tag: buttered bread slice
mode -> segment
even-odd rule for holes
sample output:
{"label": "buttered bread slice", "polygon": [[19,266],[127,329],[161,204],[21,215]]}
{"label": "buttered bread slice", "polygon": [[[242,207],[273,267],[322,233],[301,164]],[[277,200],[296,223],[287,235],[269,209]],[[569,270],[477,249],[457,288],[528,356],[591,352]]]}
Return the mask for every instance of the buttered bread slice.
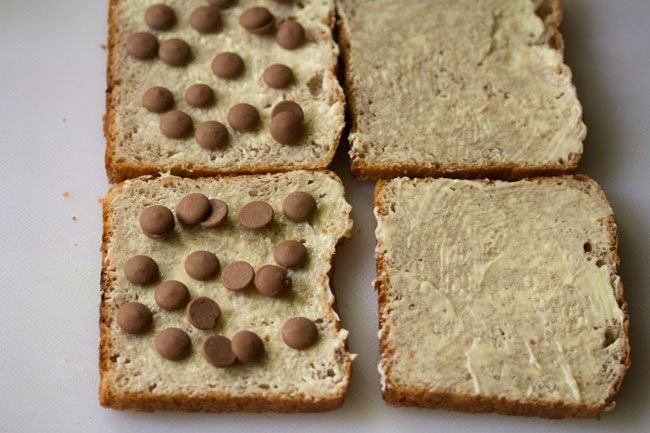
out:
{"label": "buttered bread slice", "polygon": [[617,235],[611,207],[596,182],[584,176],[563,176],[514,182],[400,178],[379,182],[375,192],[378,277],[376,283],[379,300],[381,361],[379,366],[384,400],[391,405],[442,408],[472,412],[494,411],[506,414],[551,417],[594,417],[614,407],[614,399],[629,364],[628,319],[621,281],[618,274]]}

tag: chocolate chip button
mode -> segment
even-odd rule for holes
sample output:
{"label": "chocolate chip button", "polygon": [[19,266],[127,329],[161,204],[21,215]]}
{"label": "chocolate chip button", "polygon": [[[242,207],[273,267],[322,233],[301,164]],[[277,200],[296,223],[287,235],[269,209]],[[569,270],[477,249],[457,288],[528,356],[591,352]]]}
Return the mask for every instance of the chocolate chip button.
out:
{"label": "chocolate chip button", "polygon": [[309,194],[305,192],[293,192],[286,196],[283,202],[283,211],[286,217],[295,222],[303,222],[308,221],[317,208],[317,204],[314,198]]}
{"label": "chocolate chip button", "polygon": [[192,193],[183,197],[176,207],[176,215],[181,223],[188,225],[198,224],[206,218],[210,214],[211,206],[208,198],[204,194],[198,193]]}
{"label": "chocolate chip button", "polygon": [[146,23],[152,28],[158,30],[168,30],[176,23],[176,17],[174,11],[171,7],[163,4],[155,4],[146,9],[144,18]]}
{"label": "chocolate chip button", "polygon": [[181,282],[174,280],[169,280],[161,283],[156,289],[154,293],[154,297],[155,301],[160,308],[170,311],[176,310],[184,307],[188,302],[190,295],[187,287]]}
{"label": "chocolate chip button", "polygon": [[160,86],[156,86],[149,89],[143,94],[142,101],[142,105],[151,112],[158,113],[162,113],[171,109],[174,103],[174,99],[170,90]]}
{"label": "chocolate chip button", "polygon": [[310,347],[318,339],[318,330],[314,322],[304,317],[295,317],[286,321],[282,329],[282,337],[284,341],[289,347],[300,350]]}
{"label": "chocolate chip button", "polygon": [[305,36],[304,28],[296,21],[291,20],[283,23],[279,26],[276,35],[276,42],[283,48],[290,50],[296,49],[303,43]]}
{"label": "chocolate chip button", "polygon": [[203,84],[194,84],[187,88],[185,94],[185,98],[188,104],[193,107],[205,107],[209,106],[213,104],[215,100],[214,93],[211,87],[207,85]]}
{"label": "chocolate chip button", "polygon": [[190,16],[190,25],[196,30],[201,33],[212,33],[217,31],[221,25],[221,16],[219,10],[216,8],[208,6],[203,6],[195,9]]}
{"label": "chocolate chip button", "polygon": [[238,54],[231,52],[225,52],[217,55],[213,60],[211,66],[213,73],[220,78],[227,79],[233,79],[241,75],[244,70],[244,61]]}
{"label": "chocolate chip button", "polygon": [[253,7],[245,10],[239,17],[239,23],[249,32],[255,34],[264,34],[269,32],[274,27],[274,16],[266,7]]}
{"label": "chocolate chip button", "polygon": [[197,280],[203,281],[208,280],[214,277],[219,273],[220,265],[218,258],[213,253],[206,251],[196,251],[187,256],[184,266],[189,276]]}
{"label": "chocolate chip button", "polygon": [[265,351],[262,339],[254,332],[244,330],[238,332],[233,336],[231,344],[232,350],[233,353],[238,360],[242,362],[254,362],[260,360]]}
{"label": "chocolate chip button", "polygon": [[206,330],[212,329],[215,325],[221,314],[221,311],[217,303],[208,297],[198,297],[191,301],[186,308],[186,314],[190,323],[195,327],[199,329]]}
{"label": "chocolate chip button", "polygon": [[192,55],[190,46],[184,41],[180,39],[169,39],[161,43],[158,51],[159,59],[169,66],[179,67],[180,66],[185,66],[190,60]]}
{"label": "chocolate chip button", "polygon": [[279,265],[290,268],[294,267],[298,267],[304,264],[307,258],[308,253],[306,247],[300,242],[293,240],[284,240],[274,249],[274,259]]}
{"label": "chocolate chip button", "polygon": [[200,223],[201,227],[210,229],[218,227],[222,225],[227,221],[228,217],[228,207],[226,203],[220,200],[216,199],[210,199],[211,210],[207,217]]}
{"label": "chocolate chip button", "polygon": [[246,103],[240,103],[231,107],[227,114],[228,121],[231,127],[236,130],[241,132],[254,130],[258,124],[260,119],[257,109],[251,105]]}
{"label": "chocolate chip button", "polygon": [[128,54],[138,59],[150,59],[155,57],[159,47],[158,39],[152,34],[145,32],[138,32],[130,35],[126,42],[126,47]]}
{"label": "chocolate chip button", "polygon": [[186,332],[178,328],[171,327],[163,330],[158,333],[155,338],[154,345],[160,356],[168,360],[177,361],[186,357],[190,354],[192,345],[190,338]]}
{"label": "chocolate chip button", "polygon": [[202,345],[202,349],[203,355],[207,362],[214,366],[214,367],[223,368],[229,367],[235,363],[236,359],[235,355],[233,354],[231,341],[226,336],[214,335],[206,338]]}
{"label": "chocolate chip button", "polygon": [[252,201],[242,207],[239,214],[239,219],[242,226],[248,229],[255,230],[260,230],[269,226],[273,222],[274,214],[272,207],[263,201]]}
{"label": "chocolate chip button", "polygon": [[215,121],[206,121],[198,126],[195,131],[195,139],[200,146],[208,150],[213,150],[224,147],[226,146],[229,137],[227,128],[222,123]]}
{"label": "chocolate chip button", "polygon": [[271,119],[270,130],[271,136],[279,143],[287,145],[292,145],[298,143],[303,134],[303,124],[301,118],[293,112],[286,111],[277,114]]}
{"label": "chocolate chip button", "polygon": [[227,290],[234,291],[242,291],[248,288],[252,285],[255,275],[254,269],[252,267],[248,262],[242,261],[236,261],[228,264],[223,270],[221,277],[222,283]]}
{"label": "chocolate chip button", "polygon": [[185,112],[178,110],[172,110],[162,115],[160,119],[159,126],[162,133],[167,137],[177,139],[186,137],[192,130],[193,124],[191,117]]}
{"label": "chocolate chip button", "polygon": [[285,100],[275,105],[271,113],[272,118],[278,114],[284,112],[291,112],[297,115],[301,120],[301,122],[304,121],[304,114],[302,109],[299,104],[293,101]]}
{"label": "chocolate chip button", "polygon": [[145,208],[140,214],[139,219],[139,223],[144,234],[149,237],[154,239],[161,238],[173,231],[175,226],[175,222],[173,214],[167,207],[159,205],[153,205]]}
{"label": "chocolate chip button", "polygon": [[153,320],[151,311],[148,307],[139,302],[125,303],[118,309],[116,321],[119,326],[124,332],[131,334],[142,334],[149,330]]}
{"label": "chocolate chip button", "polygon": [[263,76],[263,80],[269,87],[279,89],[288,87],[294,79],[293,73],[291,69],[285,65],[281,64],[274,64],[265,69]]}
{"label": "chocolate chip button", "polygon": [[281,296],[289,290],[291,285],[286,269],[273,265],[265,265],[258,269],[255,276],[255,286],[260,293],[266,296],[273,297]]}
{"label": "chocolate chip button", "polygon": [[237,0],[208,0],[208,3],[212,6],[217,7],[223,9],[231,7],[236,1]]}
{"label": "chocolate chip button", "polygon": [[129,282],[138,285],[148,285],[158,280],[159,276],[159,269],[157,263],[150,257],[143,255],[138,255],[131,258],[125,263],[124,268],[125,276]]}

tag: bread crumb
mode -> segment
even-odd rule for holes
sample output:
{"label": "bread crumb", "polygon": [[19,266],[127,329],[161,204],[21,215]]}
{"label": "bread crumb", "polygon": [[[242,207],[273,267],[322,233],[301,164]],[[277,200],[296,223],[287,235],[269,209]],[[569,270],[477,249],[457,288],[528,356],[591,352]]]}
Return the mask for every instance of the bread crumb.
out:
{"label": "bread crumb", "polygon": [[63,119],[64,124],[66,122],[67,122],[68,119],[65,117]]}
{"label": "bread crumb", "polygon": [[73,222],[77,222],[77,217],[76,216],[72,216],[72,220]]}
{"label": "bread crumb", "polygon": [[68,198],[70,194],[68,191],[64,191],[62,194],[64,198]]}
{"label": "bread crumb", "polygon": [[105,44],[101,44],[99,45],[102,50],[107,50],[107,45]]}

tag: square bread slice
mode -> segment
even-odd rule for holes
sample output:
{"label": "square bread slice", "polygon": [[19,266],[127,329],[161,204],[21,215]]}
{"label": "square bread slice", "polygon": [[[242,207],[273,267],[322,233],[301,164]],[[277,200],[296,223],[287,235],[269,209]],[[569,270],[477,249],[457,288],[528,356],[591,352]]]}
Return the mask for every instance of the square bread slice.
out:
{"label": "square bread slice", "polygon": [[[334,156],[344,125],[344,95],[336,77],[338,49],[331,36],[334,23],[334,0],[307,0],[300,2],[290,2],[239,0],[230,7],[219,10],[221,25],[215,33],[199,33],[190,23],[192,14],[197,8],[209,6],[205,0],[168,0],[163,3],[173,9],[176,23],[168,30],[155,30],[145,22],[145,10],[155,2],[147,0],[111,0],[109,16],[109,48],[107,71],[107,110],[104,126],[107,145],[105,159],[108,178],[112,183],[146,174],[163,172],[190,177],[197,177],[227,174],[281,172],[297,169],[313,169],[326,168]],[[226,126],[229,138],[225,145],[210,150],[199,146],[192,131],[182,138],[168,138],[160,130],[161,114],[148,111],[142,104],[143,93],[156,85],[170,90],[174,100],[173,109],[188,113],[195,129],[205,121],[217,121]],[[139,60],[127,54],[127,39],[136,32],[152,33],[161,43],[178,37],[190,46],[192,57],[187,65],[175,67],[166,64],[157,57],[147,60]],[[239,22],[240,14],[254,6],[265,6],[275,16],[276,29],[289,20],[296,20],[304,29],[304,42],[295,49],[284,49],[276,42],[275,29],[264,35],[248,33]],[[304,114],[303,133],[298,143],[292,145],[280,144],[270,134],[271,110],[282,100],[292,100],[300,105]],[[250,104],[257,109],[260,119],[257,128],[250,132],[237,132],[229,125],[227,113],[232,106],[240,103]],[[233,79],[217,78],[211,67],[214,57],[223,52],[235,52],[243,59],[244,69],[241,75]],[[286,88],[272,88],[266,85],[263,76],[265,69],[273,64],[284,64],[293,71],[293,82]],[[203,108],[190,106],[185,97],[187,89],[193,84],[205,84],[214,91],[214,102]]]}
{"label": "square bread slice", "polygon": [[[295,171],[285,174],[192,179],[169,176],[128,180],[112,188],[104,201],[103,265],[101,279],[100,342],[100,402],[104,406],[116,409],[198,411],[216,412],[237,411],[315,412],[335,409],[342,404],[350,380],[352,356],[347,349],[347,330],[341,329],[329,280],[336,245],[350,234],[352,222],[349,216],[351,208],[345,199],[343,186],[334,173],[326,171]],[[289,269],[290,289],[283,297],[265,297],[253,287],[237,292],[224,289],[224,268],[234,261],[247,261],[256,271],[266,264],[275,264],[274,249],[283,240],[298,240],[307,248],[307,260],[302,266]],[[230,214],[222,226],[210,229],[182,224],[177,219],[172,233],[161,239],[153,239],[143,234],[138,217],[146,206],[163,205],[173,211],[183,197],[195,192],[226,202]],[[191,300],[204,295],[217,302],[222,312],[214,328],[203,331],[192,325],[184,307],[174,311],[166,311],[159,306],[156,293],[162,280],[178,280],[188,287]],[[262,338],[265,352],[260,362],[237,362],[228,368],[216,368],[203,357],[202,343],[211,335],[221,335],[231,339],[239,330],[250,330]],[[189,334],[191,345],[190,355],[179,361],[163,360],[153,342],[161,329],[177,327]],[[118,323],[117,312],[122,305],[136,301],[143,304],[154,314],[150,329],[139,335],[127,334]],[[303,351],[291,348],[283,340],[283,325],[291,317],[306,317],[316,324],[317,340]],[[200,281],[189,276],[184,266],[185,258],[197,249],[215,253],[221,265],[221,272],[211,280]],[[256,231],[243,228],[239,221],[240,208],[253,200],[266,201],[274,210],[274,220],[269,228]],[[158,281],[144,286],[134,284],[125,277],[125,262],[135,255],[147,255],[157,262],[160,274]],[[316,199],[317,208],[308,221],[297,223],[286,217],[283,211],[284,197],[295,191],[306,192]]]}
{"label": "square bread slice", "polygon": [[352,172],[359,178],[388,178],[398,176],[443,176],[455,178],[483,177],[513,179],[537,175],[553,175],[569,172],[576,168],[581,157],[586,129],[582,121],[582,109],[571,81],[571,72],[563,62],[563,43],[558,29],[562,14],[559,0],[411,0],[404,2],[385,0],[339,0],[340,41],[344,62],[346,89],[353,124],[350,136]]}
{"label": "square bread slice", "polygon": [[597,183],[585,176],[564,176],[511,182],[399,178],[377,184],[375,199],[378,277],[375,284],[379,300],[382,395],[389,405],[548,417],[594,417],[614,407],[614,399],[629,364],[628,319],[621,281],[618,274],[617,233],[611,207]]}

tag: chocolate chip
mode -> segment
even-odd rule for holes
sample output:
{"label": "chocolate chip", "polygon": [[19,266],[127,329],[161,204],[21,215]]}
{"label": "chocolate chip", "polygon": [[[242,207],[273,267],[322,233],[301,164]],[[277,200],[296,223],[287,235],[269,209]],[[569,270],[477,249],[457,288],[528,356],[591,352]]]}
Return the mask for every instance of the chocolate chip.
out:
{"label": "chocolate chip", "polygon": [[303,222],[308,221],[317,208],[317,204],[314,198],[309,194],[305,192],[293,192],[286,196],[283,202],[283,211],[286,217],[295,222]]}
{"label": "chocolate chip", "polygon": [[263,80],[269,87],[279,89],[288,87],[292,82],[294,77],[291,69],[285,65],[281,64],[274,64],[265,69],[263,76]]}
{"label": "chocolate chip", "polygon": [[195,139],[200,146],[208,150],[214,150],[223,147],[227,144],[229,135],[226,127],[222,123],[215,121],[206,121],[198,126],[195,131]]}
{"label": "chocolate chip", "polygon": [[159,269],[157,263],[150,257],[143,255],[138,255],[131,258],[125,263],[124,268],[125,276],[129,282],[138,285],[148,285],[158,280],[159,276]]}
{"label": "chocolate chip", "polygon": [[241,75],[244,70],[244,61],[238,54],[231,52],[225,52],[217,55],[213,60],[211,66],[213,73],[219,77],[225,79],[233,79]]}
{"label": "chocolate chip", "polygon": [[255,34],[264,34],[269,32],[274,27],[274,16],[266,7],[252,7],[246,10],[239,16],[239,23],[249,32]]}
{"label": "chocolate chip", "polygon": [[185,66],[191,59],[191,55],[192,55],[190,46],[183,40],[174,38],[162,42],[159,47],[158,54],[161,61],[170,66],[178,67],[181,66]]}
{"label": "chocolate chip", "polygon": [[176,207],[176,215],[181,223],[188,225],[198,224],[206,218],[211,213],[211,206],[208,198],[204,194],[198,193],[192,193],[183,197]]}
{"label": "chocolate chip", "polygon": [[205,339],[202,345],[202,349],[203,355],[207,362],[216,367],[221,368],[225,368],[235,364],[236,358],[232,351],[231,342],[227,337],[218,335],[212,335]]}
{"label": "chocolate chip", "polygon": [[142,105],[151,112],[158,113],[162,113],[172,108],[174,103],[174,98],[172,93],[166,87],[156,86],[149,89],[143,94],[142,101]]}
{"label": "chocolate chip", "polygon": [[230,108],[227,114],[228,122],[232,128],[238,131],[250,131],[256,128],[260,120],[259,114],[256,108],[249,104],[245,103],[239,103]]}
{"label": "chocolate chip", "polygon": [[211,210],[207,217],[200,223],[201,227],[210,229],[218,227],[222,225],[227,221],[228,215],[228,207],[226,203],[220,200],[216,199],[210,199]]}
{"label": "chocolate chip", "polygon": [[231,7],[236,1],[237,0],[207,0],[210,5],[223,9]]}
{"label": "chocolate chip", "polygon": [[177,139],[186,137],[192,131],[193,125],[191,117],[185,112],[178,110],[172,110],[162,115],[159,123],[160,129],[163,134],[168,137]]}
{"label": "chocolate chip", "polygon": [[130,35],[126,42],[126,48],[128,53],[132,56],[139,59],[150,59],[155,57],[159,46],[157,37],[147,32],[138,32]]}
{"label": "chocolate chip", "polygon": [[248,262],[242,261],[236,261],[228,264],[224,269],[221,276],[222,283],[227,290],[234,291],[242,291],[248,288],[252,285],[255,275],[255,273],[252,267]]}
{"label": "chocolate chip", "polygon": [[150,309],[141,303],[137,302],[123,304],[118,311],[116,321],[120,328],[125,332],[131,334],[142,334],[149,330],[151,326],[153,318]]}
{"label": "chocolate chip", "polygon": [[155,347],[160,356],[168,360],[177,361],[186,357],[190,354],[192,345],[191,339],[186,332],[178,328],[170,327],[159,332],[156,336],[154,342]]}
{"label": "chocolate chip", "polygon": [[273,222],[274,214],[272,207],[265,202],[261,201],[251,201],[242,207],[239,214],[239,220],[242,226],[248,229],[255,230],[260,230],[269,226]]}
{"label": "chocolate chip", "polygon": [[265,265],[258,269],[255,276],[255,286],[260,293],[266,296],[273,297],[281,296],[289,290],[291,285],[286,269],[273,265]]}
{"label": "chocolate chip", "polygon": [[237,359],[242,362],[254,362],[259,360],[264,354],[265,350],[263,340],[255,333],[250,331],[244,330],[238,332],[233,336],[231,345],[232,351]]}
{"label": "chocolate chip", "polygon": [[303,43],[305,36],[304,28],[296,21],[291,20],[283,23],[279,26],[276,35],[276,42],[283,48],[290,50],[296,49]]}
{"label": "chocolate chip", "polygon": [[282,337],[284,341],[289,347],[300,350],[310,347],[318,338],[318,330],[314,322],[304,317],[295,317],[286,321],[282,329]]}
{"label": "chocolate chip", "polygon": [[146,9],[144,18],[146,23],[152,28],[158,30],[168,30],[176,23],[176,17],[174,11],[171,7],[163,4],[155,4]]}
{"label": "chocolate chip", "polygon": [[201,33],[212,33],[217,31],[221,25],[221,18],[219,10],[216,8],[208,6],[203,6],[195,9],[190,16],[190,25],[196,30]]}
{"label": "chocolate chip", "polygon": [[189,322],[195,327],[199,329],[206,330],[212,329],[215,325],[221,314],[221,311],[217,303],[213,300],[207,297],[197,297],[188,304],[186,308],[186,314]]}
{"label": "chocolate chip", "polygon": [[290,268],[294,267],[298,267],[304,264],[307,258],[308,253],[306,247],[300,242],[293,240],[284,240],[274,249],[274,259],[279,265]]}
{"label": "chocolate chip", "polygon": [[293,112],[286,111],[277,114],[271,119],[270,130],[272,137],[279,143],[287,145],[292,145],[298,143],[303,134],[303,124],[301,118]]}
{"label": "chocolate chip", "polygon": [[187,88],[185,94],[185,98],[188,104],[193,107],[206,107],[214,103],[215,98],[212,88],[207,85],[203,84],[194,84]]}
{"label": "chocolate chip", "polygon": [[175,222],[173,214],[167,207],[159,205],[153,205],[145,208],[140,214],[139,219],[139,223],[144,234],[149,237],[154,239],[161,238],[173,231],[175,226]]}
{"label": "chocolate chip", "polygon": [[171,311],[183,308],[188,302],[190,295],[186,285],[181,282],[174,280],[169,280],[161,283],[156,289],[154,293],[154,298],[159,307],[165,310]]}
{"label": "chocolate chip", "polygon": [[203,281],[208,280],[214,277],[219,273],[220,265],[218,258],[213,253],[206,251],[196,251],[187,256],[184,266],[189,276],[197,280]]}
{"label": "chocolate chip", "polygon": [[304,121],[304,114],[302,109],[299,104],[293,101],[285,100],[275,105],[271,113],[271,118],[275,117],[278,114],[284,112],[291,112],[295,114],[300,117],[301,121]]}

